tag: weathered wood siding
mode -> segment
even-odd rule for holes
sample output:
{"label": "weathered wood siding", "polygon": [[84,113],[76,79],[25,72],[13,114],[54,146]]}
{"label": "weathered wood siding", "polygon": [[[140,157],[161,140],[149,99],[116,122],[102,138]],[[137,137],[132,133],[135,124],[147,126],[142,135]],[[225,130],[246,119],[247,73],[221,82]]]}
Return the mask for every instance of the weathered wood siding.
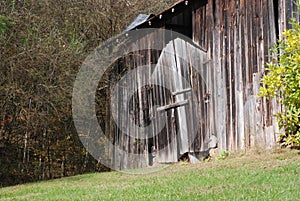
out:
{"label": "weathered wood siding", "polygon": [[220,149],[233,150],[255,147],[267,148],[273,146],[276,140],[275,133],[279,131],[276,123],[273,119],[273,114],[277,112],[274,102],[269,102],[264,99],[257,97],[260,85],[260,80],[264,72],[264,64],[268,61],[269,47],[275,43],[276,39],[276,20],[274,12],[273,0],[265,0],[245,1],[237,0],[233,1],[223,0],[209,0],[205,8],[201,8],[195,11],[193,17],[193,22],[195,29],[193,34],[194,40],[207,49],[211,59],[211,66],[213,69],[212,91],[214,100],[214,121],[217,122],[216,127],[216,133],[219,140],[219,145]]}
{"label": "weathered wood siding", "polygon": [[[148,48],[146,44],[151,44],[156,37],[155,34],[151,34],[146,37],[141,39],[140,44],[142,44],[141,51],[133,52],[117,61],[110,77],[110,85],[109,89],[116,99],[109,110],[114,111],[118,114],[117,118],[108,118],[106,122],[106,128],[110,128],[108,132],[115,147],[110,154],[115,169],[123,169],[143,167],[153,163],[152,152],[152,147],[155,147],[156,153],[155,162],[170,163],[177,162],[179,155],[189,152],[199,152],[207,149],[207,143],[203,143],[210,137],[211,129],[210,113],[207,106],[214,104],[205,102],[208,92],[207,84],[198,72],[192,68],[196,65],[201,70],[203,75],[212,75],[208,72],[210,63],[207,60],[207,53],[191,44],[179,39],[167,42],[163,51],[143,50]],[[124,75],[137,68],[143,66],[147,67],[147,71],[133,71],[132,79],[119,79]],[[149,132],[144,133],[139,127],[145,127],[152,123],[155,125]],[[166,106],[175,105],[186,101],[186,103],[169,109],[162,109]],[[135,156],[121,155],[118,149],[123,149],[125,153],[136,154]],[[133,96],[129,93],[134,89],[139,89]],[[143,84],[148,82],[152,79],[152,84],[146,85]],[[195,118],[194,114],[198,114],[199,118]],[[158,107],[162,108],[160,111]]]}
{"label": "weathered wood siding", "polygon": [[214,93],[214,121],[217,122],[216,127],[216,132],[219,139],[219,145],[220,149],[234,150],[248,148],[269,148],[275,145],[276,141],[276,135],[279,131],[274,116],[280,109],[276,100],[267,101],[265,98],[258,98],[257,95],[259,93],[260,81],[265,71],[265,63],[269,61],[270,48],[286,28],[290,28],[289,21],[292,16],[299,20],[299,15],[295,14],[296,7],[292,0],[256,0],[252,1],[238,0],[209,0],[207,5],[196,10],[193,14],[193,38],[195,42],[207,49],[212,61],[211,67],[214,68],[212,92]]}
{"label": "weathered wood siding", "polygon": [[300,22],[300,17],[298,12],[297,11],[297,7],[294,2],[296,2],[293,0],[279,0],[273,2],[277,3],[278,9],[278,18],[279,36],[285,29],[289,29],[291,28],[291,24],[290,26],[289,22],[291,18],[296,18],[298,22],[299,20]]}
{"label": "weathered wood siding", "polygon": [[[126,156],[117,155],[118,151],[111,153],[116,169],[143,167],[152,164],[151,152],[153,147],[158,151],[166,149],[155,158],[160,162],[175,162],[178,156],[184,152],[199,152],[207,149],[207,139],[212,135],[217,136],[219,149],[228,150],[261,149],[272,148],[276,143],[279,128],[273,116],[281,109],[276,99],[269,101],[258,97],[261,79],[265,72],[265,63],[269,61],[270,48],[280,36],[282,31],[289,27],[287,21],[292,17],[300,18],[292,13],[296,9],[291,0],[256,0],[252,1],[240,0],[209,0],[205,6],[197,0],[181,3],[187,7],[177,5],[176,9],[183,13],[183,22],[191,17],[192,36],[188,34],[200,47],[199,49],[206,50],[205,59],[203,55],[193,56],[192,60],[200,56],[202,64],[194,64],[201,67],[201,75],[181,62],[174,62],[178,58],[165,57],[161,51],[144,50],[127,55],[115,65],[120,75],[139,66],[149,65],[148,73],[137,73],[133,82],[124,83],[128,88],[136,85],[139,89],[132,99],[127,101],[128,93],[126,89],[120,91],[117,97],[118,101],[117,110],[121,111],[127,107],[131,109],[127,116],[119,116],[117,120],[118,127],[110,116],[106,128],[110,127],[109,132],[113,143],[129,153],[139,154],[131,159]],[[141,86],[158,68],[159,64],[170,66],[182,74],[183,78],[188,81],[189,86],[174,85],[171,91],[158,85]],[[161,113],[156,112],[156,106],[164,106],[174,103],[172,92],[184,89],[191,86],[191,93],[197,98],[193,99],[190,95],[180,95],[179,102],[191,98],[191,104],[177,109],[171,109]],[[172,20],[156,18],[152,19],[152,23],[147,22],[140,27],[159,27],[174,30],[187,27],[180,25],[172,29]],[[153,136],[140,140],[141,133],[137,127],[147,125],[154,121]],[[182,137],[184,133],[188,136],[187,141],[193,138],[189,136],[194,127],[197,131],[194,141],[189,147],[182,146]],[[193,122],[194,117],[189,117],[189,110],[193,109],[193,104],[197,104],[199,122]],[[158,70],[161,83],[172,80],[172,73],[165,73]],[[145,47],[149,44],[154,43],[157,37],[153,34],[141,39]],[[158,114],[167,123],[157,135],[157,129],[163,121],[157,120]],[[118,80],[118,75],[112,75],[110,91]],[[173,8],[161,15],[172,19]],[[174,45],[174,51],[180,51],[185,48]],[[185,120],[181,119],[180,115],[184,116]],[[185,34],[184,29],[180,32]],[[193,14],[188,14],[187,10]]]}

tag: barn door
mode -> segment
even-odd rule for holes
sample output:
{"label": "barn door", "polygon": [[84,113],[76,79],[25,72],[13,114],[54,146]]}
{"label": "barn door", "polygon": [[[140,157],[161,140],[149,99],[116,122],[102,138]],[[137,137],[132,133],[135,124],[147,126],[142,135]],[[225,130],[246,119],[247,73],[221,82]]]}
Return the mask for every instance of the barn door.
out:
{"label": "barn door", "polygon": [[[209,93],[206,80],[208,77],[204,65],[207,60],[205,52],[193,45],[179,38],[169,42],[162,52],[152,76],[156,78],[156,84],[162,86],[167,90],[169,90],[172,97],[164,102],[165,104],[157,108],[157,112],[162,113],[168,113],[171,117],[171,121],[165,123],[170,125],[166,135],[172,139],[167,139],[168,145],[161,150],[160,149],[156,159],[157,162],[177,162],[178,158],[181,155],[187,152],[195,152],[200,151],[203,142],[207,135],[207,131],[210,126],[207,120],[208,115],[208,102],[204,103],[205,98],[204,95]],[[203,115],[206,119],[200,119]]]}

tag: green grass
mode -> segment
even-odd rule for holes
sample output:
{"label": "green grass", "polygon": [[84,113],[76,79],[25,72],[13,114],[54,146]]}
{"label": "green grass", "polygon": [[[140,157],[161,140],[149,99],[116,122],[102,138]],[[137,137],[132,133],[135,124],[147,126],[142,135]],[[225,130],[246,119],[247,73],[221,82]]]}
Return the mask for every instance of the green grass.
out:
{"label": "green grass", "polygon": [[213,161],[192,165],[185,163],[180,163],[150,174],[141,174],[137,175],[118,172],[100,173],[89,174],[60,179],[44,182],[40,182],[1,188],[0,191],[0,200],[111,200],[205,200],[291,200],[295,201],[300,199],[300,156],[299,151],[285,151],[277,150],[270,153],[256,153],[246,154],[242,156],[230,156],[224,160]]}

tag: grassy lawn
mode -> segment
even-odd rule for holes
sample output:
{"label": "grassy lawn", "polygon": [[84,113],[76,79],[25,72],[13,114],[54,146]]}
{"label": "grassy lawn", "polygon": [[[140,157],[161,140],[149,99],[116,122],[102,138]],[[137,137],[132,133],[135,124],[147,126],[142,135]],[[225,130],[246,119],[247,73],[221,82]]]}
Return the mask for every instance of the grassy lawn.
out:
{"label": "grassy lawn", "polygon": [[176,164],[154,173],[148,174],[130,174],[118,172],[88,174],[44,182],[40,182],[3,188],[0,189],[0,200],[111,200],[177,200],[281,200],[300,200],[300,151],[276,150],[269,153],[249,153],[242,155],[232,155],[224,160],[205,162],[194,165],[183,163]]}

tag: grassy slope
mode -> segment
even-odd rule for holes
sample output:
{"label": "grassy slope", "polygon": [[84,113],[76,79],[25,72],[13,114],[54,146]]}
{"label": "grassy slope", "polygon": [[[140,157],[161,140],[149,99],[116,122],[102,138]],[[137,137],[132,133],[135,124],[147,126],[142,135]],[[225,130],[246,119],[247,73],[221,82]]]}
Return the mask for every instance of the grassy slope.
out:
{"label": "grassy slope", "polygon": [[278,150],[271,153],[257,154],[247,154],[243,156],[233,157],[232,156],[224,160],[201,163],[196,165],[181,163],[169,167],[155,173],[139,175],[128,174],[117,172],[88,174],[45,182],[41,182],[4,188],[0,189],[0,200],[294,200],[300,200],[300,151],[282,151]]}

